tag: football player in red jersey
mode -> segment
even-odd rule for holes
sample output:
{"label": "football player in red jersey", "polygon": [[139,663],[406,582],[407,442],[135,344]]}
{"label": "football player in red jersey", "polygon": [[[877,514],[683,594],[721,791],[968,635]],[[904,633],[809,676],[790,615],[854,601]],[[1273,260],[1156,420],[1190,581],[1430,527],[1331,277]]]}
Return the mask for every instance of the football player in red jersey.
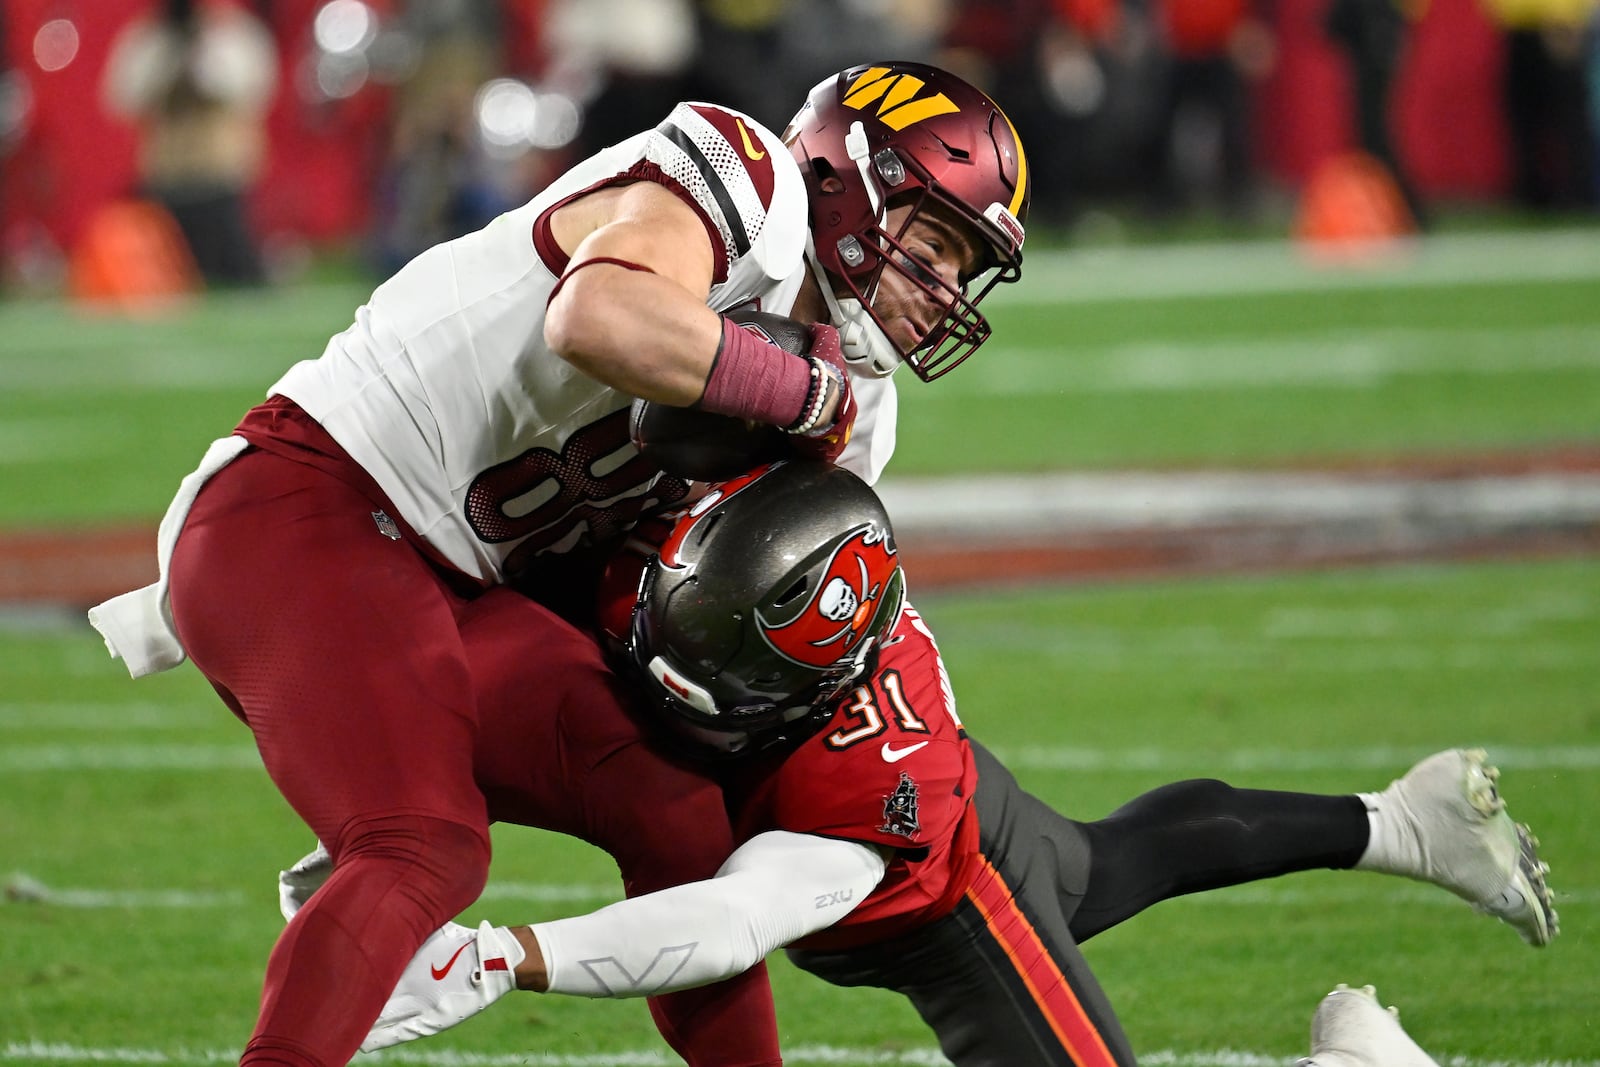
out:
{"label": "football player in red jersey", "polygon": [[[445,926],[414,960],[366,1045],[373,1049],[437,1031],[475,1013],[514,986],[590,997],[646,995],[718,980],[784,945],[795,964],[835,984],[900,990],[935,1030],[943,1052],[955,1065],[1131,1065],[1130,1044],[1076,945],[1165,898],[1304,869],[1354,867],[1400,874],[1445,886],[1542,945],[1557,933],[1550,895],[1531,838],[1507,816],[1482,752],[1439,752],[1380,793],[1333,796],[1241,789],[1211,779],[1171,783],[1092,823],[1068,819],[1026,792],[992,755],[965,734],[933,635],[908,603],[888,521],[874,493],[845,471],[808,464],[782,464],[723,484],[679,517],[641,573],[639,555],[623,556],[610,577],[622,594],[601,614],[665,741],[688,745],[723,784],[740,844],[714,879],[632,898],[588,915],[517,928]],[[482,693],[479,780],[493,808],[512,822],[597,802],[610,822],[643,828],[670,814],[678,798],[629,787],[602,766],[588,798],[543,796],[560,784],[528,776],[528,755],[559,744],[576,727],[625,739],[642,767],[649,759],[630,708],[590,699],[568,729],[526,712],[527,692],[544,678],[540,651],[501,628],[502,644],[477,646],[500,666],[477,673],[496,685]],[[1334,997],[1318,1013],[1346,1058],[1314,1045],[1317,1064],[1381,1067],[1429,1063],[1385,1014],[1367,1012],[1361,998]],[[468,964],[441,981],[437,965],[461,955]]]}
{"label": "football player in red jersey", "polygon": [[[377,288],[320,356],[291,367],[182,483],[158,533],[159,581],[91,609],[91,620],[136,677],[191,659],[253,735],[270,778],[335,859],[335,874],[287,928],[267,961],[261,1008],[242,1063],[321,1067],[348,1061],[423,938],[478,897],[488,872],[490,810],[472,778],[479,722],[468,611],[484,591],[518,579],[538,597],[587,553],[617,541],[645,509],[684,497],[687,487],[642,457],[629,441],[629,409],[637,397],[780,426],[802,450],[875,479],[894,448],[896,367],[931,380],[970,355],[990,334],[977,305],[994,284],[1017,279],[1030,184],[1027,163],[1012,124],[983,92],[942,70],[896,62],[854,67],[818,84],[781,138],[745,115],[709,103],[680,103],[654,127],[580,162],[531,200],[473,233],[425,251]],[[661,1003],[668,1040],[694,1063],[738,1065],[776,1062],[775,1025],[765,978],[758,970],[726,989]],[[725,855],[731,830],[711,812],[702,834],[687,839],[664,830],[646,844],[683,876],[709,877]],[[816,324],[804,358],[737,327],[725,313],[749,306]],[[523,640],[556,646],[565,640],[533,602],[505,602]],[[746,996],[739,1031],[700,1026],[705,1003]]]}

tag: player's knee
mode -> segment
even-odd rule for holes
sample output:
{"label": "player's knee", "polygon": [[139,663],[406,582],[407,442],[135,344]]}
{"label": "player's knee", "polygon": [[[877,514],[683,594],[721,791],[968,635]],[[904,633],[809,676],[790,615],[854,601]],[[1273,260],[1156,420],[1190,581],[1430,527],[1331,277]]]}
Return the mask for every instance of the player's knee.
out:
{"label": "player's knee", "polygon": [[1230,802],[1235,792],[1234,787],[1220,780],[1207,778],[1187,780],[1175,783],[1168,787],[1173,794],[1169,799],[1171,803],[1182,808],[1191,808],[1198,807],[1203,809],[1222,808]]}
{"label": "player's knee", "polygon": [[442,913],[447,919],[476,901],[486,883],[490,860],[490,848],[486,830],[442,818],[407,814],[363,820],[347,828],[337,853],[339,865],[358,862],[389,866],[404,890],[425,900],[430,910]]}
{"label": "player's knee", "polygon": [[1234,792],[1233,787],[1217,779],[1190,779],[1164,785],[1137,797],[1112,814],[1110,818],[1142,823],[1162,824],[1175,819],[1191,819],[1198,816],[1208,817],[1217,812],[1227,810]]}
{"label": "player's knee", "polygon": [[449,913],[454,914],[468,907],[478,899],[486,884],[490,863],[490,847],[486,834],[478,829],[452,822],[436,821],[432,834],[433,840],[429,853],[434,880],[438,887],[439,898]]}

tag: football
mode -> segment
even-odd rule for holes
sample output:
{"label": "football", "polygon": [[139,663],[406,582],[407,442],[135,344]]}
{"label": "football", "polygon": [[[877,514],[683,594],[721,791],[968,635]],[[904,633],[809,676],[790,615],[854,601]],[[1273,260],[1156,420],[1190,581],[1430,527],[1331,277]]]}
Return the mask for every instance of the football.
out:
{"label": "football", "polygon": [[[789,436],[776,426],[690,408],[676,407],[640,399],[634,401],[630,419],[630,437],[640,453],[664,471],[694,481],[720,481],[793,454]],[[809,325],[777,314],[748,310],[729,312],[728,318],[793,354],[805,355],[809,349]]]}

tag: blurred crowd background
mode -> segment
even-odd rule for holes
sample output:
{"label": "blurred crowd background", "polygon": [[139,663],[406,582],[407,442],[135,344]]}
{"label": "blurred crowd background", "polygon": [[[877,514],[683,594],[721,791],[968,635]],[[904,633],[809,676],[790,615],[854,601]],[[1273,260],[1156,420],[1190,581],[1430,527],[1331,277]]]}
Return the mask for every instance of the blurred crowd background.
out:
{"label": "blurred crowd background", "polygon": [[95,292],[173,284],[252,285],[294,275],[326,249],[354,250],[380,276],[432,243],[471,230],[535,192],[574,159],[658,122],[677,99],[707,99],[740,108],[779,131],[820,77],[874,58],[919,59],[957,70],[1001,100],[1023,135],[1036,175],[1030,239],[1116,218],[1169,222],[1205,218],[1247,228],[1305,227],[1314,191],[1346,215],[1389,212],[1388,226],[1423,230],[1457,209],[1485,206],[1591,215],[1600,205],[1600,0],[3,0],[0,12],[0,292]]}

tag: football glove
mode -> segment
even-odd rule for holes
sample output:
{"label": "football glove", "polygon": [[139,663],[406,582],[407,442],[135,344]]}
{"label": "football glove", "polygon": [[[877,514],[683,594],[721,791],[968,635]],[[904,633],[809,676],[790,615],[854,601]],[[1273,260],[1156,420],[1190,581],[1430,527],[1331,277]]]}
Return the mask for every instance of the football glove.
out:
{"label": "football glove", "polygon": [[286,921],[291,920],[299,909],[308,901],[313,893],[327,880],[333,869],[333,862],[329,853],[319,841],[315,850],[304,857],[288,869],[280,872],[278,877],[280,910]]}
{"label": "football glove", "polygon": [[514,968],[523,960],[526,952],[507,929],[494,927],[486,921],[476,930],[450,922],[429,937],[409,963],[361,1047],[362,1052],[370,1052],[443,1031],[479,1013],[515,987]]}
{"label": "football glove", "polygon": [[[839,331],[829,324],[820,323],[811,325],[811,342],[808,354],[813,370],[813,388],[808,397],[807,409],[796,426],[789,428],[796,451],[806,457],[834,464],[849,441],[857,414],[857,408],[840,343]],[[822,422],[822,413],[828,409],[830,399],[834,401],[832,419]]]}

